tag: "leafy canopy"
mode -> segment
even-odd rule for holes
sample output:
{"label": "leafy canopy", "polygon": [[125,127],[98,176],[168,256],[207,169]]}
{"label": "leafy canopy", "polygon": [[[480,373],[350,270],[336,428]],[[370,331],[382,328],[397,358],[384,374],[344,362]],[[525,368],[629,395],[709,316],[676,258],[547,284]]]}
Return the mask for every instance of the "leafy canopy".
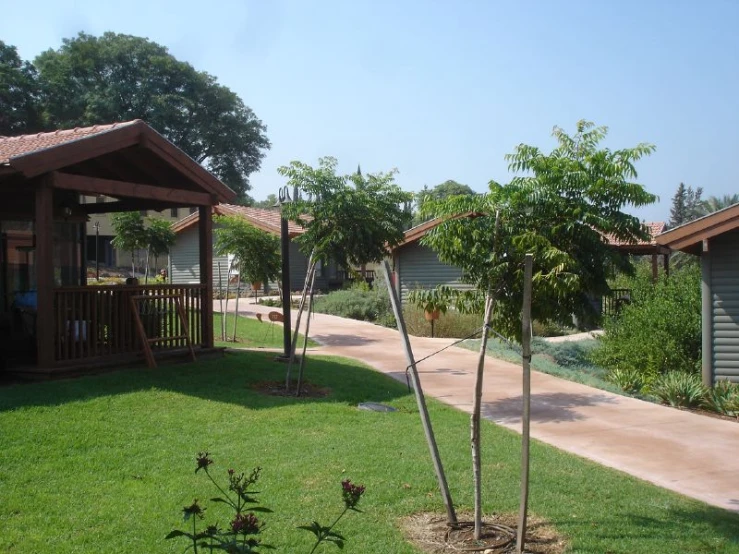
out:
{"label": "leafy canopy", "polygon": [[77,37],[65,40],[58,50],[49,49],[34,60],[42,90],[40,105],[43,109],[46,129],[67,128],[141,118],[194,159],[205,166],[244,199],[249,188],[249,175],[259,169],[261,161],[270,144],[265,134],[266,128],[239,96],[219,83],[214,76],[196,70],[188,63],[177,60],[165,47],[144,38],[109,32],[99,37],[80,33]]}
{"label": "leafy canopy", "polygon": [[314,252],[318,259],[332,260],[347,267],[361,265],[382,260],[387,253],[387,248],[395,246],[402,240],[407,214],[407,207],[413,196],[401,190],[394,180],[394,170],[388,173],[336,175],[337,161],[333,157],[320,158],[318,167],[314,168],[302,162],[294,161],[289,165],[278,168],[279,173],[288,178],[288,185],[301,191],[306,196],[282,205],[283,214],[289,219],[296,221],[305,227],[306,231],[297,239],[303,251],[307,254]]}
{"label": "leafy canopy", "polygon": [[37,73],[32,64],[22,61],[15,47],[7,44],[0,40],[0,136],[8,136],[39,131],[40,117],[38,103],[39,92],[38,87]]}
{"label": "leafy canopy", "polygon": [[214,249],[216,254],[221,256],[230,254],[234,256],[236,264],[240,271],[242,280],[252,283],[258,282],[265,283],[275,280],[278,276],[281,268],[280,243],[277,237],[255,227],[242,218],[234,216],[220,216],[213,219],[217,225],[214,230],[215,240]]}
{"label": "leafy canopy", "polygon": [[440,218],[442,222],[424,237],[423,242],[437,252],[441,261],[462,268],[464,281],[474,285],[479,293],[489,292],[496,298],[495,325],[513,337],[520,333],[524,254],[534,253],[534,276],[533,317],[541,321],[570,322],[573,314],[585,321],[596,316],[587,295],[608,292],[607,278],[617,269],[629,273],[634,272],[630,261],[608,245],[605,236],[627,241],[646,239],[649,235],[637,218],[622,211],[627,206],[644,206],[657,198],[633,180],[637,177],[635,162],[654,151],[654,146],[647,144],[613,151],[599,146],[608,129],[580,120],[575,134],[571,136],[556,126],[553,133],[558,146],[548,154],[533,146],[521,144],[506,158],[511,171],[517,174],[506,187],[491,181],[489,191],[484,195],[454,197],[444,200],[427,202],[423,209],[426,215]]}

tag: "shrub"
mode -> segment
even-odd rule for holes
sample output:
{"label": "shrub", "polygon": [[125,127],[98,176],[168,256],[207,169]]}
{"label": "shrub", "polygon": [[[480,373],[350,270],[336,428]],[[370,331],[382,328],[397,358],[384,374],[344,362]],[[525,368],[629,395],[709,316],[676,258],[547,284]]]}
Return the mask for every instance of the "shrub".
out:
{"label": "shrub", "polygon": [[554,322],[545,322],[534,320],[532,326],[533,335],[539,337],[547,337],[562,336],[570,334],[577,331],[574,328],[564,327]]}
{"label": "shrub", "polygon": [[739,414],[739,386],[726,380],[720,380],[712,388],[707,391],[703,402],[703,406],[708,409],[722,414],[737,417]]}
{"label": "shrub", "polygon": [[671,371],[656,378],[651,388],[651,393],[663,403],[671,406],[678,407],[695,408],[700,406],[708,392],[706,388],[702,383],[699,375],[680,371]]}
{"label": "shrub", "polygon": [[[482,314],[464,314],[454,310],[449,310],[434,322],[434,336],[438,338],[461,338],[469,336],[482,327]],[[411,336],[428,337],[432,334],[430,322],[425,319],[424,309],[407,304],[402,307],[407,330]]]}
{"label": "shrub", "polygon": [[348,289],[331,292],[325,296],[316,299],[314,308],[316,312],[324,313],[358,320],[374,322],[386,326],[394,326],[394,318],[386,285],[382,279],[376,279],[371,290],[364,281],[353,285]]}
{"label": "shrub", "polygon": [[640,394],[647,391],[651,385],[651,381],[644,372],[634,369],[614,369],[607,376],[608,380],[616,385],[628,394]]}
{"label": "shrub", "polygon": [[595,340],[572,341],[556,343],[552,343],[539,339],[535,339],[535,343],[537,352],[551,356],[558,365],[568,368],[575,368],[590,365],[590,359],[592,352],[596,345]]}
{"label": "shrub", "polygon": [[624,307],[619,317],[604,322],[605,333],[600,339],[600,346],[593,354],[593,361],[611,370],[622,369],[644,371],[651,365],[650,372],[664,374],[673,371],[693,372],[698,366],[701,354],[701,319],[700,272],[698,268],[691,266],[675,272],[668,278],[664,278],[653,285],[650,275],[642,269],[631,282],[632,303]]}

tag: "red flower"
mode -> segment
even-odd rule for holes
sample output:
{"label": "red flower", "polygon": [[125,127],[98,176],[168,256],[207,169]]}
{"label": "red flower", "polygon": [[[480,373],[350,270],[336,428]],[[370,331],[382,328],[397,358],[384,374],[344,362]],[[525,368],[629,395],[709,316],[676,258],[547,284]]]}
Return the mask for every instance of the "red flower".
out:
{"label": "red flower", "polygon": [[358,485],[352,484],[350,480],[348,479],[341,482],[342,488],[342,497],[347,508],[354,508],[358,503],[361,497],[365,491],[365,487],[362,485]]}
{"label": "red flower", "polygon": [[244,535],[255,534],[259,533],[260,526],[257,517],[250,513],[246,514],[237,514],[235,518],[231,523],[232,532]]}

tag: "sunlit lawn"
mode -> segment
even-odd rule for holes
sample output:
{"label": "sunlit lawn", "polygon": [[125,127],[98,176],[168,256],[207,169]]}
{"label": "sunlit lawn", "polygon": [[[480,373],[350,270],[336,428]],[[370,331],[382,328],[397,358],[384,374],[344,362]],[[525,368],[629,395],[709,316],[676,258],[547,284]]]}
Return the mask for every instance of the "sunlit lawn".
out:
{"label": "sunlit lawn", "polygon": [[[202,474],[194,474],[194,453],[207,449],[215,460],[214,473],[262,465],[261,500],[275,512],[265,516],[264,540],[284,552],[309,552],[310,535],[295,528],[316,519],[326,523],[340,508],[340,481],[346,477],[367,485],[362,514],[351,514],[339,526],[348,539],[344,553],[413,553],[415,548],[405,543],[397,521],[404,515],[442,508],[413,397],[402,384],[348,360],[310,358],[306,371],[310,382],[332,389],[328,397],[318,400],[264,396],[251,389],[255,382],[283,379],[285,366],[265,352],[243,352],[212,360],[147,369],[128,370],[71,380],[0,388],[0,553],[181,553],[185,544],[163,540],[168,531],[181,526],[181,509],[196,497],[209,504],[205,521],[227,523],[224,511],[206,501],[215,495]],[[536,442],[533,446],[531,507],[534,514],[548,519],[570,541],[572,553],[739,553],[739,516],[674,494]],[[510,431],[484,423],[484,506],[488,512],[517,510],[520,438]],[[432,400],[430,408],[454,498],[462,508],[472,504],[467,415]],[[369,400],[389,403],[400,410],[392,414],[358,411],[355,404]],[[321,552],[339,552],[330,544]]]}
{"label": "sunlit lawn", "polygon": [[[216,346],[256,348],[283,348],[283,328],[282,323],[271,323],[265,314],[261,323],[254,317],[236,316],[230,313],[226,315],[226,331],[227,341],[222,341],[222,327],[223,315],[219,313],[214,313],[214,330]],[[236,327],[236,343],[233,342],[235,317],[239,318]],[[313,347],[319,344],[309,339],[308,345]],[[299,348],[303,343],[302,333],[299,337]]]}

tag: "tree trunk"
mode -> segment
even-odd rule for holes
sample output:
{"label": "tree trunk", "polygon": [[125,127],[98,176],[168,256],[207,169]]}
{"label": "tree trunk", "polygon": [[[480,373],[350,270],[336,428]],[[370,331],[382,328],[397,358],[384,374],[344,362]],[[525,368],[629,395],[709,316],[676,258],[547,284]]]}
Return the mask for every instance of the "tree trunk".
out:
{"label": "tree trunk", "polygon": [[[301,318],[311,277],[315,269],[314,250],[311,254],[308,261],[308,268],[306,276],[296,319],[295,331],[294,331],[289,355],[287,371],[286,372],[286,393],[290,391],[292,367],[294,360],[297,346],[298,334]],[[284,325],[288,324],[287,320]]]}
{"label": "tree trunk", "polygon": [[242,272],[242,269],[239,264],[239,273],[237,274],[236,293],[235,310],[234,315],[233,342],[235,343],[237,341],[236,332],[237,334],[238,312],[239,303],[240,295],[240,276]]}
{"label": "tree trunk", "polygon": [[485,297],[485,308],[481,341],[475,384],[471,420],[471,449],[473,468],[474,494],[474,537],[477,541],[481,538],[482,530],[481,470],[481,447],[480,434],[481,404],[484,370],[488,333],[488,327],[490,322],[494,304],[492,294],[488,291]]}
{"label": "tree trunk", "polygon": [[149,273],[150,267],[149,269],[150,255],[150,250],[148,247],[146,253],[145,272],[145,276],[144,274],[145,280],[145,285],[148,284],[148,279]]}
{"label": "tree trunk", "polygon": [[131,253],[132,274],[132,278],[135,278],[135,250],[132,250]]}
{"label": "tree trunk", "polygon": [[531,322],[532,281],[533,257],[530,253],[525,256],[522,319],[522,346],[523,384],[522,447],[521,485],[520,510],[517,531],[517,554],[523,554],[525,546],[529,489],[530,447],[530,413],[531,379],[530,365],[531,359],[531,337],[532,331]]}
{"label": "tree trunk", "polygon": [[314,296],[315,272],[314,270],[311,282],[308,304],[308,312],[306,326],[306,330],[304,336],[304,341],[298,376],[296,396],[300,396],[305,364],[307,346],[312,312],[313,312],[314,300]]}
{"label": "tree trunk", "polygon": [[445,505],[448,525],[457,525],[457,519],[448,485],[432,427],[411,346],[408,336],[402,311],[392,280],[389,264],[385,259],[382,264],[383,272],[402,344],[408,363],[408,367],[413,384],[416,400],[424,431],[443,501]]}
{"label": "tree trunk", "polygon": [[229,312],[228,306],[230,290],[230,278],[233,266],[233,262],[227,267],[227,275],[226,294],[225,292],[226,300],[226,312],[223,313],[222,330],[222,340],[225,341],[227,340],[227,315]]}

